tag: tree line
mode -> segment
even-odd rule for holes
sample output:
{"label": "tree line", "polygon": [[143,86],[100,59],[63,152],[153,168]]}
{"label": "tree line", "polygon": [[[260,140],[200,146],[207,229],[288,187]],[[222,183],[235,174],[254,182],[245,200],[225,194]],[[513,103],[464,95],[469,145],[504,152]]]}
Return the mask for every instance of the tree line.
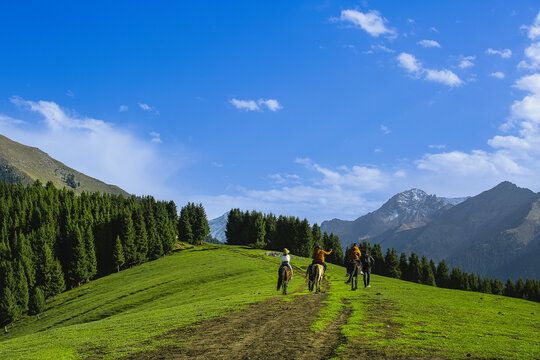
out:
{"label": "tree line", "polygon": [[208,225],[202,205],[189,204],[181,209],[184,216],[179,218],[175,202],[156,201],[152,196],[140,197],[93,193],[83,193],[78,197],[72,190],[56,189],[50,181],[44,186],[38,181],[29,186],[0,182],[0,327],[10,323],[28,309],[30,314],[37,314],[44,309],[45,299],[93,279],[158,258],[172,251],[179,232],[187,226],[194,230],[184,240],[191,243],[200,242],[208,233]]}
{"label": "tree line", "polygon": [[524,280],[520,277],[515,283],[509,278],[505,284],[500,280],[465,272],[455,266],[451,270],[443,259],[437,265],[432,259],[428,260],[425,256],[420,257],[413,251],[408,257],[403,251],[398,258],[395,248],[387,249],[384,256],[380,244],[371,245],[367,240],[358,245],[362,251],[367,250],[375,260],[373,271],[376,274],[399,279],[437,287],[479,292],[507,296],[540,302],[540,281],[533,279]]}
{"label": "tree line", "polygon": [[293,254],[304,257],[311,257],[314,247],[318,245],[327,250],[333,249],[333,252],[325,257],[326,261],[339,265],[343,265],[343,253],[339,237],[333,234],[322,233],[318,224],[310,225],[307,219],[301,220],[297,217],[287,217],[282,215],[277,217],[273,214],[265,214],[255,211],[244,211],[236,208],[229,211],[225,234],[229,245],[242,245],[281,252],[285,247]]}

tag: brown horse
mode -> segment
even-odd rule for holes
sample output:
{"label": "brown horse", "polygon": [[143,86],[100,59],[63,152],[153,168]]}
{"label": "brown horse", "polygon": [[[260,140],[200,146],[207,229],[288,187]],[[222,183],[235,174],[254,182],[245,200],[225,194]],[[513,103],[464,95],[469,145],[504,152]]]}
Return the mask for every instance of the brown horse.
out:
{"label": "brown horse", "polygon": [[316,292],[318,293],[321,291],[320,288],[324,271],[324,267],[322,265],[318,264],[312,264],[311,267],[311,271],[309,275],[308,273],[308,285],[309,291],[313,291],[314,288],[316,288]]}
{"label": "brown horse", "polygon": [[289,267],[287,266],[281,266],[278,273],[278,279],[277,288],[278,292],[281,287],[282,287],[283,291],[283,295],[287,295],[287,289],[288,283],[291,278],[291,271]]}

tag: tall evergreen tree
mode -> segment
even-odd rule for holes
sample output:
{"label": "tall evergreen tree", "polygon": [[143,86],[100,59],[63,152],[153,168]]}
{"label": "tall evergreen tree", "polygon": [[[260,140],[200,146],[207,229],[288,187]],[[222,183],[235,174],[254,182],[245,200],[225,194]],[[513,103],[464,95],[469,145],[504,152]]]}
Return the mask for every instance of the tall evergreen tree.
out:
{"label": "tall evergreen tree", "polygon": [[112,255],[113,259],[113,263],[115,267],[117,272],[119,272],[120,268],[124,265],[125,261],[123,249],[122,244],[122,242],[119,236],[116,239],[115,245],[113,249],[113,253]]}
{"label": "tall evergreen tree", "polygon": [[299,256],[310,257],[313,251],[313,247],[312,230],[306,218],[301,222],[298,234],[298,248],[297,253]]}
{"label": "tall evergreen tree", "polygon": [[68,240],[71,246],[71,250],[69,254],[69,264],[67,269],[68,281],[71,286],[79,286],[81,282],[88,277],[88,264],[86,254],[86,247],[78,225],[70,225]]}
{"label": "tall evergreen tree", "polygon": [[312,232],[313,246],[317,246],[317,245],[322,247],[324,245],[323,242],[322,237],[321,230],[320,226],[316,223],[315,223],[312,228]]}
{"label": "tall evergreen tree", "polygon": [[266,228],[264,220],[262,213],[257,213],[253,224],[254,224],[255,235],[256,235],[254,247],[262,249],[266,247],[265,239],[266,233]]}
{"label": "tall evergreen tree", "polygon": [[431,267],[425,256],[422,256],[421,267],[422,274],[421,277],[421,283],[426,285],[435,286],[435,277],[434,275]]}
{"label": "tall evergreen tree", "polygon": [[422,265],[418,256],[415,252],[411,252],[411,253],[409,257],[409,263],[407,279],[408,281],[420,283],[422,279]]}
{"label": "tall evergreen tree", "polygon": [[399,262],[399,267],[401,275],[400,278],[404,280],[408,280],[407,277],[408,271],[408,266],[407,257],[405,252],[401,252]]}
{"label": "tall evergreen tree", "polygon": [[194,242],[194,238],[191,225],[190,223],[190,219],[187,207],[183,207],[181,210],[178,226],[179,240],[183,242],[191,244]]}
{"label": "tall evergreen tree", "polygon": [[399,267],[399,263],[396,250],[393,248],[391,249],[387,249],[387,253],[386,254],[384,263],[385,267],[385,275],[394,278],[398,278],[398,280],[401,276],[400,268]]}
{"label": "tall evergreen tree", "polygon": [[120,231],[119,235],[121,240],[124,259],[125,261],[124,265],[130,267],[137,264],[138,258],[136,250],[135,239],[135,230],[131,216],[130,212],[128,210],[124,210],[120,216]]}
{"label": "tall evergreen tree", "polygon": [[444,259],[439,262],[439,263],[437,267],[436,274],[436,282],[437,286],[446,288],[449,287],[449,280],[450,278],[448,273],[449,269]]}
{"label": "tall evergreen tree", "polygon": [[43,292],[39,287],[35,287],[32,291],[30,295],[29,304],[29,314],[33,315],[41,313],[45,308],[45,300]]}

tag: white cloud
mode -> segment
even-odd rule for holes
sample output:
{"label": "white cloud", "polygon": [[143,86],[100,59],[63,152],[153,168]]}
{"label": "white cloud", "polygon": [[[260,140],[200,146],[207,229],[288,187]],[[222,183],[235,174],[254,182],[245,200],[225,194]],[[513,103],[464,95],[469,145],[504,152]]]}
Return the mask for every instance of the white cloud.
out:
{"label": "white cloud", "polygon": [[384,52],[391,53],[395,53],[396,51],[392,49],[385,46],[386,45],[382,45],[378,44],[380,45],[373,45],[372,44],[371,49],[376,50],[380,50]]}
{"label": "white cloud", "polygon": [[264,106],[269,110],[275,112],[283,108],[282,106],[277,100],[273,99],[267,99],[265,100],[261,99],[257,101],[259,105]]}
{"label": "white cloud", "polygon": [[396,171],[393,175],[396,177],[401,178],[405,178],[407,175],[405,171],[403,170],[400,170]]}
{"label": "white cloud", "polygon": [[236,107],[237,109],[245,111],[260,111],[260,108],[258,104],[253,100],[241,100],[234,98],[233,99],[229,101],[232,105]]}
{"label": "white cloud", "polygon": [[496,50],[491,48],[489,48],[485,51],[490,55],[498,55],[502,57],[503,58],[510,58],[512,54],[512,51],[509,49]]}
{"label": "white cloud", "polygon": [[377,153],[381,153],[384,151],[380,148],[377,148],[373,150],[375,151],[373,152]]}
{"label": "white cloud", "polygon": [[446,147],[446,145],[444,144],[432,144],[428,145],[429,148],[436,149],[445,149]]}
{"label": "white cloud", "polygon": [[426,69],[426,79],[432,81],[441,83],[447,85],[451,87],[457,87],[463,85],[463,82],[456,74],[449,70],[434,70]]}
{"label": "white cloud", "polygon": [[[166,176],[177,168],[177,164],[166,164],[164,159],[159,155],[150,141],[142,140],[129,131],[119,128],[111,123],[89,117],[77,115],[74,111],[62,108],[54,102],[48,101],[28,101],[18,97],[12,97],[10,101],[21,108],[41,115],[41,121],[29,120],[33,122],[31,127],[12,124],[0,123],[0,131],[14,140],[27,145],[38,147],[54,158],[77,170],[111,184],[117,185],[130,193],[141,194],[152,194],[157,197],[166,196],[171,189],[164,183]],[[161,174],[158,180],[154,175]]]}
{"label": "white cloud", "polygon": [[391,133],[391,132],[388,128],[387,126],[383,125],[380,126],[381,131],[383,131],[383,133],[387,135]]}
{"label": "white cloud", "polygon": [[24,123],[24,121],[17,119],[4,115],[0,114],[0,124],[20,124]]}
{"label": "white cloud", "polygon": [[340,20],[349,22],[355,25],[360,27],[367,32],[372,36],[376,37],[387,34],[390,36],[396,36],[396,32],[394,30],[390,29],[385,26],[386,19],[383,18],[379,13],[380,12],[374,10],[367,13],[365,13],[355,10],[342,10]]}
{"label": "white cloud", "polygon": [[71,90],[67,90],[66,95],[72,98],[74,98],[74,95],[72,91]]}
{"label": "white cloud", "polygon": [[444,69],[442,70],[435,70],[424,68],[420,62],[416,59],[414,55],[402,52],[397,58],[398,62],[398,65],[406,70],[411,74],[418,78],[423,74],[425,79],[431,81],[438,82],[447,85],[451,87],[461,86],[463,82],[456,74],[449,70]]}
{"label": "white cloud", "polygon": [[418,41],[417,44],[425,48],[435,47],[440,48],[441,46],[437,41],[433,40],[420,40],[422,41]]}
{"label": "white cloud", "polygon": [[410,18],[407,19],[408,23],[413,24],[415,23],[415,20]]}
{"label": "white cloud", "polygon": [[145,103],[138,103],[139,107],[143,110],[148,111],[153,111],[154,109],[154,108],[150,106]]}
{"label": "white cloud", "polygon": [[504,73],[499,71],[500,72],[494,72],[489,74],[489,75],[498,79],[503,79],[505,78],[505,74]]}
{"label": "white cloud", "polygon": [[128,106],[122,105],[119,107],[119,112],[123,112],[128,111]]}
{"label": "white cloud", "polygon": [[474,64],[472,61],[473,59],[474,61],[476,57],[474,56],[465,56],[467,57],[462,57],[458,66],[462,69],[467,68],[474,66]]}
{"label": "white cloud", "polygon": [[151,142],[156,143],[162,143],[162,141],[160,137],[160,134],[156,132],[150,132],[150,136],[152,137]]}
{"label": "white cloud", "polygon": [[522,60],[518,65],[518,69],[525,69],[534,70],[540,67],[540,42],[536,42],[527,47],[524,52],[528,60]]}
{"label": "white cloud", "polygon": [[418,61],[413,55],[406,53],[403,52],[398,55],[397,59],[398,61],[398,65],[405,69],[410,73],[417,73],[421,71],[422,67],[420,63]]}
{"label": "white cloud", "polygon": [[241,100],[234,98],[229,101],[233,106],[240,110],[245,111],[261,111],[265,108],[273,112],[277,112],[283,108],[281,104],[277,100],[273,99],[260,99],[256,101],[254,100]]}
{"label": "white cloud", "polygon": [[539,12],[536,17],[532,25],[528,27],[527,26],[523,26],[523,27],[528,29],[528,36],[531,40],[535,40],[540,37],[540,12]]}
{"label": "white cloud", "polygon": [[435,27],[430,27],[429,29],[434,32],[438,33],[439,32],[437,28]]}

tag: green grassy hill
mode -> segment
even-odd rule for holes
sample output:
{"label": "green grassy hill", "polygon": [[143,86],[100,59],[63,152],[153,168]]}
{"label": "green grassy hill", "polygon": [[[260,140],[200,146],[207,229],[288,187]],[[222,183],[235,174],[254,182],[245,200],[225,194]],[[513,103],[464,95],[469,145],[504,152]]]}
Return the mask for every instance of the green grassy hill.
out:
{"label": "green grassy hill", "polygon": [[65,187],[79,194],[83,192],[91,193],[96,192],[128,196],[129,194],[117,186],[108,184],[79,172],[52,158],[42,151],[37,148],[27,146],[11,140],[0,134],[0,179],[9,183],[13,183],[20,182],[25,185],[31,184],[38,179],[44,184],[51,181],[57,189],[61,189]]}
{"label": "green grassy hill", "polygon": [[[75,359],[98,358],[114,359],[130,356],[137,359],[138,354],[158,354],[165,349],[176,351],[181,348],[184,337],[173,335],[193,322],[202,327],[212,318],[222,316],[226,327],[227,314],[246,314],[254,309],[250,304],[259,303],[258,312],[269,310],[271,317],[292,316],[303,307],[282,307],[273,314],[270,306],[310,303],[318,299],[322,302],[309,326],[311,331],[324,337],[339,317],[340,340],[331,355],[337,358],[357,358],[362,354],[374,358],[391,357],[414,358],[500,358],[533,359],[540,357],[540,304],[506,297],[436,288],[372,275],[372,287],[352,292],[344,282],[344,268],[329,264],[327,294],[309,294],[297,269],[289,288],[291,295],[281,296],[276,290],[278,258],[267,256],[265,251],[243,249],[238,247],[208,245],[203,247],[179,251],[172,255],[99,279],[50,299],[39,321],[34,316],[21,319],[5,334],[0,334],[0,359]],[[310,262],[306,259],[292,257],[292,264],[303,267]],[[300,342],[300,351],[311,352],[309,345]],[[277,297],[273,305],[262,300]],[[287,325],[290,332],[297,331],[294,325]],[[205,340],[219,342],[219,338]],[[241,330],[230,328],[231,333]]]}

